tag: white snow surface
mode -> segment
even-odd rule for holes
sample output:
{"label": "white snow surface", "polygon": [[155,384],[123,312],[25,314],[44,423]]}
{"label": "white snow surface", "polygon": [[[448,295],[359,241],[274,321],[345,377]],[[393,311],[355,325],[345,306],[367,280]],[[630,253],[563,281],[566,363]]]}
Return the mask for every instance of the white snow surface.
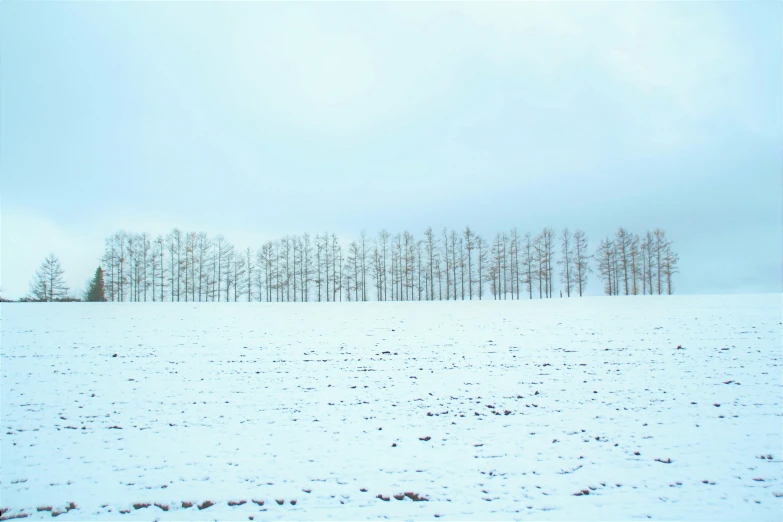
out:
{"label": "white snow surface", "polygon": [[[609,297],[489,302],[264,304],[234,303],[3,304],[1,308],[2,416],[0,498],[5,517],[51,518],[50,508],[64,520],[258,520],[391,519],[534,520],[783,520],[783,428],[781,390],[781,294],[731,296]],[[428,498],[425,502],[393,496],[407,492]],[[214,506],[198,509],[208,499]]]}

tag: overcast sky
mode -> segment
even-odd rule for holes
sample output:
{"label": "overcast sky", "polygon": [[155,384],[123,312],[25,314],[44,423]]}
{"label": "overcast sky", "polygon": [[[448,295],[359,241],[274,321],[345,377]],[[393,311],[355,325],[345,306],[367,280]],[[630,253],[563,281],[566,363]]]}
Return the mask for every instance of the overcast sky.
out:
{"label": "overcast sky", "polygon": [[[0,119],[1,201],[0,283],[6,297],[21,297],[47,252],[60,256],[69,284],[80,292],[100,261],[105,237],[120,229],[158,234],[177,226],[188,231],[222,232],[239,247],[259,247],[262,241],[292,233],[331,231],[345,237],[367,232],[409,230],[420,236],[426,227],[472,228],[486,235],[514,227],[535,233],[545,226],[583,228],[594,245],[621,225],[641,234],[657,226],[665,229],[681,258],[679,293],[781,292],[783,240],[783,63],[780,2],[411,3],[185,3],[2,2]],[[602,291],[594,275],[591,293]]]}

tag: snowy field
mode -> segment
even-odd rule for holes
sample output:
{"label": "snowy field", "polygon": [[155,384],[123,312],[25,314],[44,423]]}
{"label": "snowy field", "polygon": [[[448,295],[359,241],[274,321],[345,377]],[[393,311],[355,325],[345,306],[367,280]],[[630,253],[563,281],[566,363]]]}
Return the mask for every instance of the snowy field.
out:
{"label": "snowy field", "polygon": [[572,519],[783,520],[783,408],[781,402],[781,294],[753,296],[587,298],[496,302],[292,304],[2,304],[1,313],[2,417],[0,500],[4,518],[25,514],[32,518],[147,520],[435,519]]}

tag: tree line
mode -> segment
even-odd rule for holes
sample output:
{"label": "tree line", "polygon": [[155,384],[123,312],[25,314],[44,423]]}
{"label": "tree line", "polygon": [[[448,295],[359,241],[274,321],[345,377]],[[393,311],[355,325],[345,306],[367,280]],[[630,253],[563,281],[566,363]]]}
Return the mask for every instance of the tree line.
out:
{"label": "tree line", "polygon": [[[83,296],[84,300],[197,302],[242,301],[286,302],[331,301],[397,301],[552,298],[558,290],[561,297],[583,296],[590,273],[597,273],[607,295],[672,294],[679,259],[663,230],[657,229],[640,236],[620,227],[614,235],[601,239],[596,250],[591,253],[585,231],[564,229],[558,233],[549,226],[536,235],[521,233],[515,228],[487,239],[468,227],[461,231],[443,229],[437,233],[429,226],[419,239],[408,231],[392,234],[383,229],[372,237],[362,230],[358,238],[346,243],[332,233],[293,235],[265,242],[257,250],[237,248],[221,234],[211,237],[205,233],[185,232],[177,228],[153,238],[147,233],[116,232],[106,239],[101,264]],[[50,254],[39,269],[24,300],[35,301],[70,300],[57,257]]]}

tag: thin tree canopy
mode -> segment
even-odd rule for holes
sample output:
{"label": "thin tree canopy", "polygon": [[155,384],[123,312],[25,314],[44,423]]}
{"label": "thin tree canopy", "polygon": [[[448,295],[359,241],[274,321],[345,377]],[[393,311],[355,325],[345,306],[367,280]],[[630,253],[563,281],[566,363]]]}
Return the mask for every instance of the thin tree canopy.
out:
{"label": "thin tree canopy", "polygon": [[64,272],[57,257],[52,253],[45,259],[35,275],[33,280],[30,284],[30,299],[36,301],[51,302],[67,298],[68,288],[65,283],[63,277]]}

